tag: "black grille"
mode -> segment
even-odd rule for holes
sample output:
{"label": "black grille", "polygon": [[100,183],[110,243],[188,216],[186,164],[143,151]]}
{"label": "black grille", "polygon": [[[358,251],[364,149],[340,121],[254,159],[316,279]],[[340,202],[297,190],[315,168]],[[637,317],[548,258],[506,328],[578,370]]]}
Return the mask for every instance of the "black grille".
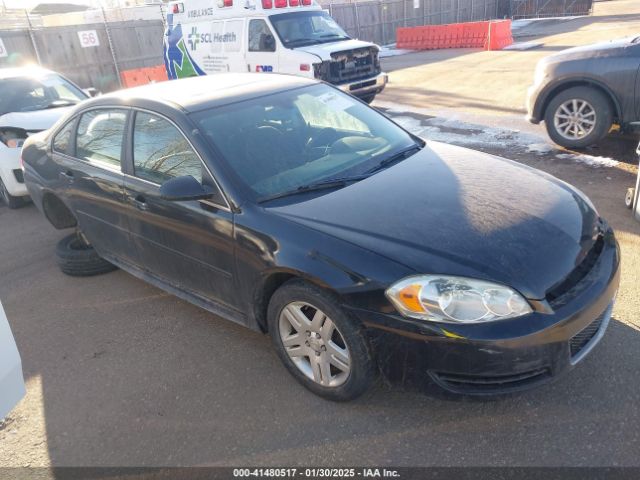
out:
{"label": "black grille", "polygon": [[378,55],[378,50],[375,48],[364,48],[354,50],[332,53],[332,60],[315,66],[317,77],[334,84],[341,84],[370,78],[380,73],[381,71]]}
{"label": "black grille", "polygon": [[570,344],[571,356],[574,357],[580,353],[597,334],[609,310],[608,308],[604,313],[580,332],[570,339]]}
{"label": "black grille", "polygon": [[24,178],[23,173],[21,169],[16,169],[18,170],[13,170],[13,173],[15,177],[17,182],[23,184],[24,182]]}
{"label": "black grille", "polygon": [[599,236],[594,244],[585,257],[569,275],[566,279],[547,292],[546,297],[547,301],[553,306],[560,302],[561,297],[569,292],[586,277],[593,268],[603,250],[604,244],[604,236]]}
{"label": "black grille", "polygon": [[505,375],[487,376],[464,375],[434,372],[431,373],[432,378],[439,384],[446,389],[455,392],[471,394],[487,394],[501,392],[515,391],[526,388],[534,384],[542,381],[550,377],[550,371],[547,367],[514,374]]}

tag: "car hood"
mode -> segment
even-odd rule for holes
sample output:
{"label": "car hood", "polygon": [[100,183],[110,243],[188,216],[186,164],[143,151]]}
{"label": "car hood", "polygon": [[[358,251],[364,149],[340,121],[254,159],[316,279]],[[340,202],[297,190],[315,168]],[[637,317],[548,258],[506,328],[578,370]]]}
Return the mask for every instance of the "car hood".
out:
{"label": "car hood", "polygon": [[402,162],[364,180],[335,191],[293,204],[270,207],[269,211],[305,226],[326,233],[384,256],[417,272],[470,276],[509,285],[531,299],[541,299],[567,276],[592,247],[597,237],[599,218],[582,193],[551,176],[514,162],[479,152],[429,141],[423,150]]}
{"label": "car hood", "polygon": [[378,47],[370,43],[358,40],[351,39],[349,40],[344,40],[336,42],[326,43],[296,48],[293,50],[301,51],[316,55],[323,61],[331,60],[331,54],[334,53],[347,51],[367,47]]}
{"label": "car hood", "polygon": [[570,60],[579,60],[579,59],[617,56],[622,51],[627,48],[634,47],[640,48],[637,43],[632,42],[638,36],[634,36],[603,42],[563,50],[546,58],[552,63]]}
{"label": "car hood", "polygon": [[45,130],[49,128],[60,118],[69,111],[71,107],[62,107],[60,108],[23,112],[11,112],[0,116],[0,127],[9,127],[20,128],[30,132]]}

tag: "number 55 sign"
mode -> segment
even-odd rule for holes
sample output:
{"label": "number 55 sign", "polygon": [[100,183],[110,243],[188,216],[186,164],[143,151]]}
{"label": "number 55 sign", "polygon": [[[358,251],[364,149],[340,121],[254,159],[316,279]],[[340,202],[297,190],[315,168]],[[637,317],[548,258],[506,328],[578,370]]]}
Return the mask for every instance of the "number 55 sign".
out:
{"label": "number 55 sign", "polygon": [[3,42],[1,38],[0,39],[0,57],[7,57],[8,55],[7,51]]}
{"label": "number 55 sign", "polygon": [[78,31],[78,35],[80,42],[82,48],[95,47],[100,45],[98,36],[95,30],[90,30],[88,31]]}

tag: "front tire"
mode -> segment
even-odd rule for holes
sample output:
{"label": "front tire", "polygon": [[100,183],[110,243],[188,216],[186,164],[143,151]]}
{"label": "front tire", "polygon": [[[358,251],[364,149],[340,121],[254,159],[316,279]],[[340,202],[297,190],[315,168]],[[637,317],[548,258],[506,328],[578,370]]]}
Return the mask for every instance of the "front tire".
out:
{"label": "front tire", "polygon": [[82,277],[91,276],[107,273],[117,269],[114,265],[101,258],[92,246],[85,242],[81,235],[77,233],[73,233],[59,241],[56,251],[57,262],[62,272],[70,276]]}
{"label": "front tire", "polygon": [[21,207],[24,203],[22,198],[13,196],[9,193],[5,185],[0,177],[0,197],[5,204],[7,205],[9,209],[15,209]]}
{"label": "front tire", "polygon": [[292,375],[309,390],[326,399],[334,401],[347,401],[355,399],[369,389],[375,378],[375,365],[362,328],[349,316],[343,310],[332,295],[318,288],[300,280],[293,280],[286,283],[276,291],[271,299],[268,309],[269,331],[279,357]]}
{"label": "front tire", "polygon": [[609,100],[602,92],[590,87],[579,86],[562,91],[551,100],[545,111],[545,125],[550,138],[557,144],[566,148],[584,148],[600,141],[606,136],[612,127],[613,119],[613,110]]}

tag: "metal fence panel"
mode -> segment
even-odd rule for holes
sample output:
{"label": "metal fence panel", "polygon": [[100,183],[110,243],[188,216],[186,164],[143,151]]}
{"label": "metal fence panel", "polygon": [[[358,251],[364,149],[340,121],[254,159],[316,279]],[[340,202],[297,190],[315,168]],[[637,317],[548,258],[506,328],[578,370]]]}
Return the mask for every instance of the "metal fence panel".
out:
{"label": "metal fence panel", "polygon": [[371,0],[348,3],[323,2],[324,6],[335,20],[343,27],[350,36],[383,45],[394,43],[396,39],[396,30],[400,27],[409,27],[485,20],[498,18],[502,18],[507,14],[508,8],[500,4],[500,0],[420,0],[416,2],[412,0]]}

